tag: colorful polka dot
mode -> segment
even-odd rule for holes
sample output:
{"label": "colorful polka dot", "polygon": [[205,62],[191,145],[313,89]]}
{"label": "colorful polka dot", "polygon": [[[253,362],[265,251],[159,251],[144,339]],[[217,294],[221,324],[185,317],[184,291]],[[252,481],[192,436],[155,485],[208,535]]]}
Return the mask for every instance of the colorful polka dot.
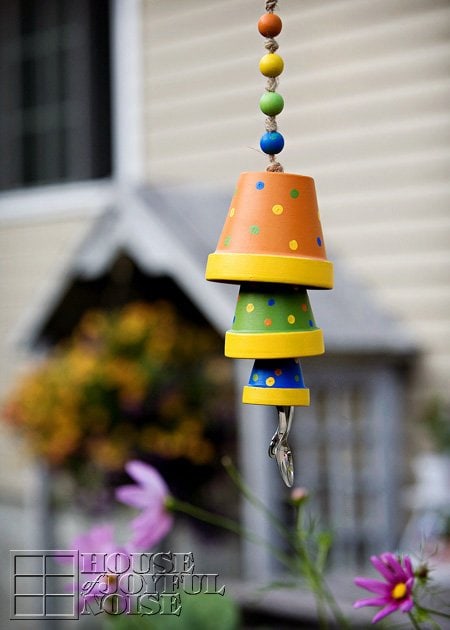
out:
{"label": "colorful polka dot", "polygon": [[248,303],[246,307],[246,311],[249,313],[253,312],[255,308],[254,304],[252,303]]}
{"label": "colorful polka dot", "polygon": [[276,369],[275,371],[275,375],[277,376],[281,376],[282,374],[282,370],[280,369]]}
{"label": "colorful polka dot", "polygon": [[307,304],[305,303],[303,303],[301,307],[303,312],[307,312],[308,308]]}
{"label": "colorful polka dot", "polygon": [[284,209],[284,207],[280,204],[275,204],[272,208],[272,212],[276,215],[280,215],[283,213]]}
{"label": "colorful polka dot", "polygon": [[231,244],[231,236],[228,236],[224,238],[224,246],[227,247]]}
{"label": "colorful polka dot", "polygon": [[322,246],[322,241],[320,237],[319,238],[318,236],[316,240],[319,247]]}
{"label": "colorful polka dot", "polygon": [[259,379],[259,375],[256,373],[255,372],[252,376],[252,378],[253,382],[257,382]]}
{"label": "colorful polka dot", "polygon": [[294,239],[289,242],[289,248],[294,251],[298,249],[298,244],[297,240]]}
{"label": "colorful polka dot", "polygon": [[290,314],[287,318],[288,323],[290,324],[294,324],[296,320],[295,316],[292,314]]}
{"label": "colorful polka dot", "polygon": [[265,326],[269,327],[270,326],[272,325],[272,320],[270,318],[266,318],[264,321]]}
{"label": "colorful polka dot", "polygon": [[276,303],[274,298],[270,298],[267,302],[268,305],[270,306],[274,306],[275,304]]}
{"label": "colorful polka dot", "polygon": [[300,376],[298,374],[294,376],[294,380],[297,382],[301,381],[300,380]]}
{"label": "colorful polka dot", "polygon": [[272,387],[275,383],[275,379],[272,377],[268,377],[265,382],[268,387]]}
{"label": "colorful polka dot", "polygon": [[256,189],[258,190],[263,190],[265,185],[263,181],[258,181],[256,184]]}
{"label": "colorful polka dot", "polygon": [[295,199],[298,198],[299,194],[299,191],[296,189],[292,189],[290,192],[290,194],[291,198]]}
{"label": "colorful polka dot", "polygon": [[259,234],[260,230],[259,226],[255,225],[251,225],[249,228],[249,232],[254,235],[255,235]]}
{"label": "colorful polka dot", "polygon": [[231,217],[233,217],[235,214],[235,209],[233,206],[230,210],[229,215]]}
{"label": "colorful polka dot", "polygon": [[310,327],[314,327],[314,322],[311,320],[309,320],[309,325]]}

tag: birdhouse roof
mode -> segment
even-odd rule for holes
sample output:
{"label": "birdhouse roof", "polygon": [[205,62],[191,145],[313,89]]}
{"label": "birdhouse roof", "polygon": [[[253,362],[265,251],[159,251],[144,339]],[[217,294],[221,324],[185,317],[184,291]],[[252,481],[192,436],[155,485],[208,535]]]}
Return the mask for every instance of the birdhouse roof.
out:
{"label": "birdhouse roof", "polygon": [[[108,209],[94,221],[86,237],[59,278],[55,278],[51,299],[42,299],[42,308],[34,309],[34,315],[19,335],[19,341],[31,346],[36,345],[43,329],[64,295],[68,278],[94,279],[106,274],[120,253],[124,252],[145,272],[152,276],[161,275],[170,276],[204,316],[222,334],[231,324],[238,290],[238,286],[205,281],[204,272],[208,254],[214,251],[231,198],[230,191],[215,188],[180,186],[154,187],[145,186],[129,191],[118,200],[117,205]],[[333,290],[311,290],[309,294],[316,321],[324,333],[327,352],[339,354],[411,354],[415,349],[411,337],[405,332],[403,322],[399,322],[378,303],[374,294],[363,284],[349,273],[344,262],[327,252],[335,267],[335,284]]]}

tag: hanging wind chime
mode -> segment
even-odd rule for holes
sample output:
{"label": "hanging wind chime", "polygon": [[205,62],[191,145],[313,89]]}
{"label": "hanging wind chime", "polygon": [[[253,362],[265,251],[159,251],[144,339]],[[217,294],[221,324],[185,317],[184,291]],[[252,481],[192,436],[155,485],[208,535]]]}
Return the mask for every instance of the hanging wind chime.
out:
{"label": "hanging wind chime", "polygon": [[268,78],[265,90],[258,105],[266,118],[266,131],[260,139],[260,148],[269,157],[269,164],[264,172],[246,172],[241,174],[215,251],[207,259],[206,280],[241,284],[232,326],[225,335],[225,357],[255,360],[248,384],[244,387],[242,401],[249,404],[275,405],[278,416],[278,426],[269,446],[269,455],[277,461],[283,481],[291,488],[294,478],[293,458],[288,438],[296,406],[308,406],[310,401],[309,391],[304,384],[299,358],[322,354],[324,350],[322,331],[317,327],[308,298],[307,289],[330,289],[333,285],[333,266],[327,259],[315,192],[314,180],[306,176],[286,173],[276,157],[284,148],[284,139],[277,129],[277,116],[284,108],[284,98],[277,92],[278,78],[284,68],[283,58],[277,54],[278,44],[274,38],[282,31],[282,21],[274,11],[278,0],[266,1],[266,13],[258,20],[258,30],[266,40],[266,53],[259,62],[260,73]]}

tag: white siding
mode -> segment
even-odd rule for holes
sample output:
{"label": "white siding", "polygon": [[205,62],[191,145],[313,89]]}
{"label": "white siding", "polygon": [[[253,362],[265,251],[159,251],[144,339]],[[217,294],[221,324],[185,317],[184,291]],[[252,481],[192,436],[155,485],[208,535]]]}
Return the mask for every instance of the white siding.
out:
{"label": "white siding", "polygon": [[0,294],[2,298],[0,302],[0,349],[2,358],[0,377],[0,393],[4,393],[5,389],[9,387],[13,374],[19,367],[20,352],[13,342],[21,324],[26,322],[24,318],[36,315],[36,309],[46,309],[45,299],[49,299],[52,293],[54,280],[68,263],[70,254],[84,233],[88,223],[86,219],[42,221],[35,220],[29,223],[3,224],[0,230]]}
{"label": "white siding", "polygon": [[[287,102],[278,125],[286,140],[286,147],[280,158],[286,170],[314,176],[329,250],[344,258],[374,289],[380,303],[402,318],[425,352],[420,382],[430,395],[435,388],[447,393],[450,368],[450,3],[446,0],[355,0],[279,1],[279,12],[285,26],[278,39],[285,66],[278,89]],[[257,32],[256,23],[265,6],[261,0],[196,1],[144,0],[143,36],[145,48],[144,119],[147,173],[152,182],[214,182],[232,187],[242,170],[264,170],[267,162],[257,146],[265,124],[257,104],[266,82],[257,69],[259,59],[264,53],[264,41]]]}

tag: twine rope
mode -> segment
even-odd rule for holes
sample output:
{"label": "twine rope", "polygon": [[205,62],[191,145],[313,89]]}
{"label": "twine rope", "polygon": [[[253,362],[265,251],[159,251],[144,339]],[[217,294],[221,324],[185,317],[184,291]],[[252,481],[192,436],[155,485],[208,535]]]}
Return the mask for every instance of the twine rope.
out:
{"label": "twine rope", "polygon": [[267,0],[266,3],[266,11],[272,13],[276,7],[278,3],[278,0]]}
{"label": "twine rope", "polygon": [[[280,162],[276,160],[275,155],[271,154],[268,156],[269,160],[269,165],[267,166],[266,171],[273,172],[284,172],[284,169]],[[265,128],[267,132],[274,132],[278,129],[276,117],[274,116],[267,116],[265,122]],[[277,42],[274,38],[266,38],[265,48],[270,53],[274,53],[278,50],[279,46]],[[268,77],[265,89],[268,92],[275,92],[278,86],[278,78],[274,77],[274,78]],[[266,0],[266,12],[273,13],[278,4],[278,0]]]}

